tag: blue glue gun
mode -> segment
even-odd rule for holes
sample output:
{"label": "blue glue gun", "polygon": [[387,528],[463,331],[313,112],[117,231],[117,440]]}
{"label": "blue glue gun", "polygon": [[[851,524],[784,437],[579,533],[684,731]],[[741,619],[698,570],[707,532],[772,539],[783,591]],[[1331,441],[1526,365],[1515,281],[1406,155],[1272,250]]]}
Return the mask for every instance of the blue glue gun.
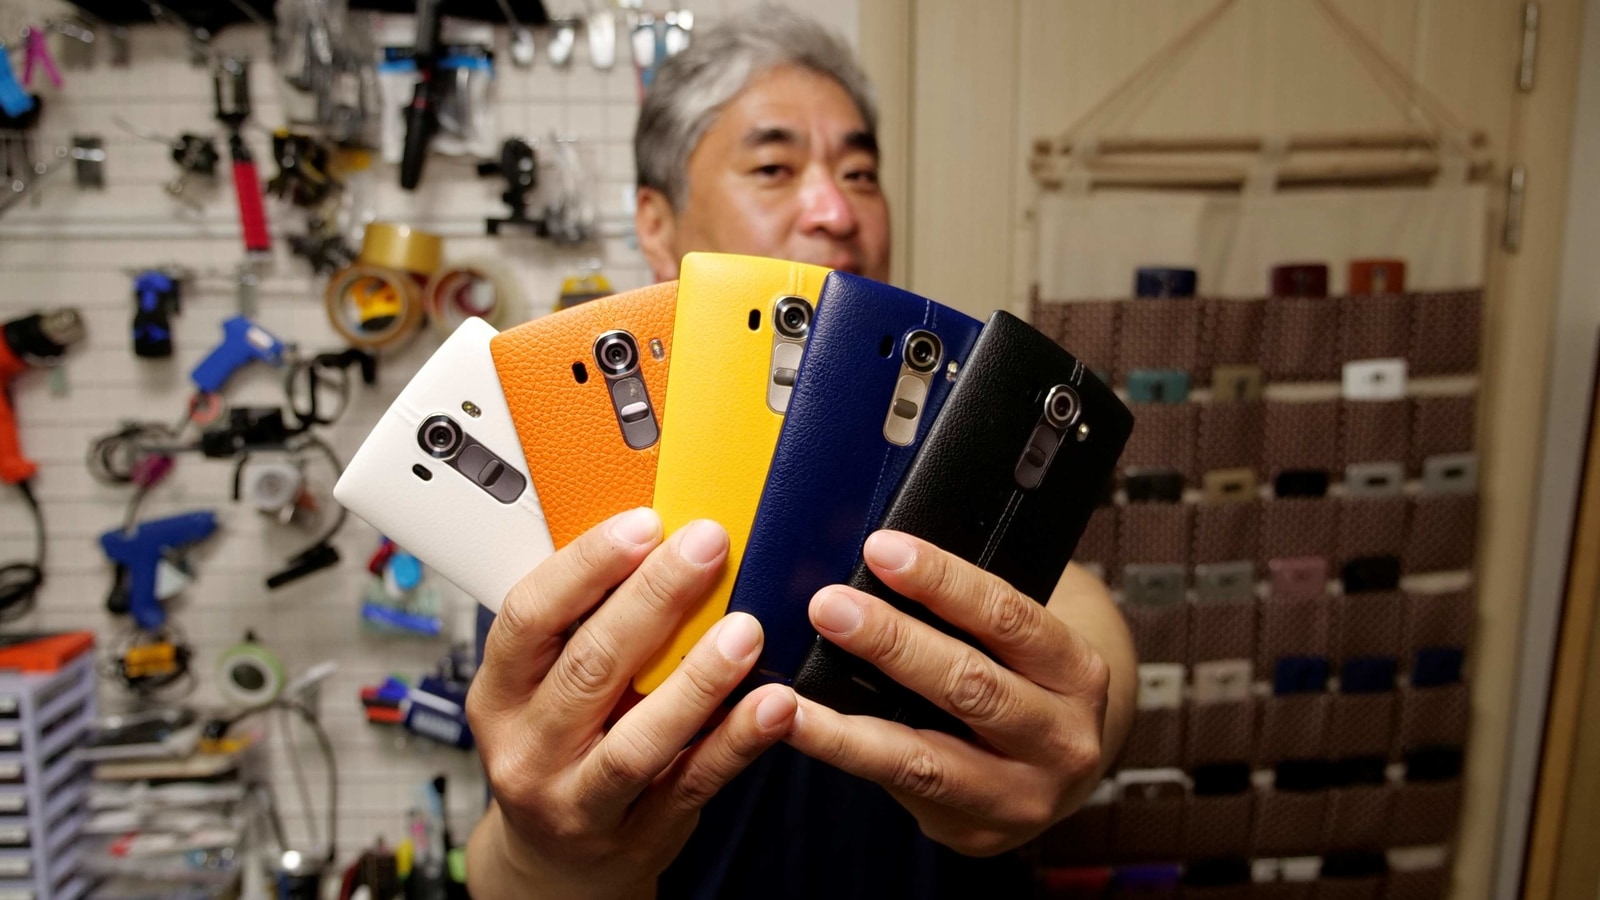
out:
{"label": "blue glue gun", "polygon": [[276,366],[283,364],[285,346],[283,342],[243,316],[236,316],[223,322],[223,341],[191,371],[191,379],[202,394],[218,394],[227,381],[237,370],[254,361],[261,361]]}
{"label": "blue glue gun", "polygon": [[201,541],[213,534],[217,526],[215,512],[201,511],[141,522],[130,531],[112,530],[100,535],[100,545],[110,560],[126,569],[128,574],[128,609],[138,626],[148,631],[158,629],[165,623],[166,613],[156,595],[157,566],[167,553]]}

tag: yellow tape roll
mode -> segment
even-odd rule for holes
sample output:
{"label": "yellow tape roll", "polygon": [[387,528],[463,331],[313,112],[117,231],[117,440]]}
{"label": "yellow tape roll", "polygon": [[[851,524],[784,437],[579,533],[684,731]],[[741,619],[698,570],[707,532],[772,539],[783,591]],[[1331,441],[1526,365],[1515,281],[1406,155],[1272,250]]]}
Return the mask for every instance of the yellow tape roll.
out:
{"label": "yellow tape roll", "polygon": [[524,300],[513,273],[502,261],[492,258],[475,258],[445,265],[429,282],[423,294],[425,310],[436,331],[443,336],[449,336],[467,317],[481,317],[499,330],[520,323],[527,318]]}
{"label": "yellow tape roll", "polygon": [[331,278],[325,293],[325,309],[333,327],[351,346],[376,351],[394,349],[409,341],[420,329],[424,314],[421,290],[414,277],[406,272],[359,263],[339,271]]}
{"label": "yellow tape roll", "polygon": [[373,222],[366,227],[359,262],[367,265],[414,273],[426,277],[438,271],[442,261],[443,240],[440,236],[401,224],[385,222]]}

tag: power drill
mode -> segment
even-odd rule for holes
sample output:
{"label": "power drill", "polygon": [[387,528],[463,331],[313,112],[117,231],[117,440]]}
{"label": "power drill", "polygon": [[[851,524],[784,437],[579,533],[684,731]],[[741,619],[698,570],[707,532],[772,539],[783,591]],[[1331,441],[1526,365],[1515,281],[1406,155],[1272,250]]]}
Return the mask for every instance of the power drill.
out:
{"label": "power drill", "polygon": [[107,557],[119,567],[119,576],[126,573],[126,595],[114,592],[111,605],[113,612],[130,612],[139,628],[154,632],[166,623],[166,613],[157,595],[157,577],[160,564],[169,554],[205,539],[215,532],[217,525],[215,513],[207,510],[141,522],[128,531],[116,529],[103,533],[98,540]]}
{"label": "power drill", "polygon": [[35,313],[0,325],[4,337],[0,342],[0,479],[10,484],[22,484],[36,473],[37,465],[22,455],[14,412],[4,390],[14,378],[31,369],[53,366],[60,360],[69,346],[83,339],[85,332],[82,317],[75,309],[67,308],[48,313]]}

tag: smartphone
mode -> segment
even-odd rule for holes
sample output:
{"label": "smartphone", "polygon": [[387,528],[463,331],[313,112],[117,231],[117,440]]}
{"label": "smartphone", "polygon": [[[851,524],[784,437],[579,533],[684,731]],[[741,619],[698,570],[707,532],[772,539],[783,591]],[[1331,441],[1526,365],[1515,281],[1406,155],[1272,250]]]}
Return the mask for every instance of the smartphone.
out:
{"label": "smartphone", "polygon": [[[879,526],[910,533],[998,576],[1028,598],[1047,603],[1114,470],[1133,426],[1133,416],[1111,390],[1057,343],[1006,312],[993,312]],[[857,657],[819,638],[794,681],[798,692],[847,714],[871,714],[913,725],[957,732],[965,726]],[[882,598],[948,634],[972,644],[972,639],[916,603],[892,592],[863,564],[851,575],[851,586]]]}
{"label": "smartphone", "polygon": [[1126,390],[1130,403],[1175,404],[1187,402],[1190,391],[1190,379],[1188,373],[1177,370],[1138,369],[1128,372]]}
{"label": "smartphone", "polygon": [[1129,503],[1155,502],[1168,503],[1178,503],[1182,501],[1185,484],[1185,478],[1182,472],[1173,469],[1134,468],[1127,470],[1124,482],[1124,488]]}
{"label": "smartphone", "polygon": [[1270,286],[1273,297],[1296,297],[1319,298],[1328,296],[1329,286],[1329,272],[1327,264],[1315,263],[1294,263],[1272,267],[1270,274]]}
{"label": "smartphone", "polygon": [[1195,296],[1197,288],[1197,271],[1193,269],[1162,267],[1140,267],[1135,270],[1134,296],[1140,298],[1191,298]]}
{"label": "smartphone", "polygon": [[494,366],[504,390],[533,482],[537,485],[555,548],[560,548],[613,514],[652,504],[660,436],[660,425],[671,360],[677,284],[668,282],[596,299],[528,322],[501,333],[490,342]]}
{"label": "smartphone", "polygon": [[861,550],[943,404],[980,333],[983,323],[922,297],[857,275],[835,272],[827,276],[729,603],[727,610],[749,612],[763,624],[764,646],[751,683],[790,682],[816,637],[807,613],[810,598],[825,585],[845,582],[860,559]]}
{"label": "smartphone", "polygon": [[1406,265],[1404,261],[1395,259],[1365,259],[1350,261],[1348,294],[1363,295],[1398,294],[1405,292]]}
{"label": "smartphone", "polygon": [[509,591],[528,571],[553,552],[552,540],[490,350],[497,331],[480,318],[466,319],[410,380],[351,459],[333,490],[337,501],[495,612]]}
{"label": "smartphone", "polygon": [[682,260],[674,332],[677,356],[668,390],[653,503],[668,533],[702,517],[720,522],[730,536],[727,563],[711,592],[685,616],[665,647],[635,676],[634,689],[647,694],[664,681],[703,634],[726,612],[789,402],[828,269],[799,263],[727,254],[690,253]]}

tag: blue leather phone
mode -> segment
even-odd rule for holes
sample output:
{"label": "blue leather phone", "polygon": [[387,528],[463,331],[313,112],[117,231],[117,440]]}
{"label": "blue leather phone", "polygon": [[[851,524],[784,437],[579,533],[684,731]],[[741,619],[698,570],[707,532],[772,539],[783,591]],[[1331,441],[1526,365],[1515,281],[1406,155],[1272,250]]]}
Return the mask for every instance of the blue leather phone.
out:
{"label": "blue leather phone", "polygon": [[806,613],[812,595],[826,585],[846,582],[860,558],[862,548],[939,411],[983,326],[979,321],[914,294],[853,274],[834,272],[827,276],[728,609],[754,614],[764,629],[764,648],[748,686],[792,679],[817,636]]}

